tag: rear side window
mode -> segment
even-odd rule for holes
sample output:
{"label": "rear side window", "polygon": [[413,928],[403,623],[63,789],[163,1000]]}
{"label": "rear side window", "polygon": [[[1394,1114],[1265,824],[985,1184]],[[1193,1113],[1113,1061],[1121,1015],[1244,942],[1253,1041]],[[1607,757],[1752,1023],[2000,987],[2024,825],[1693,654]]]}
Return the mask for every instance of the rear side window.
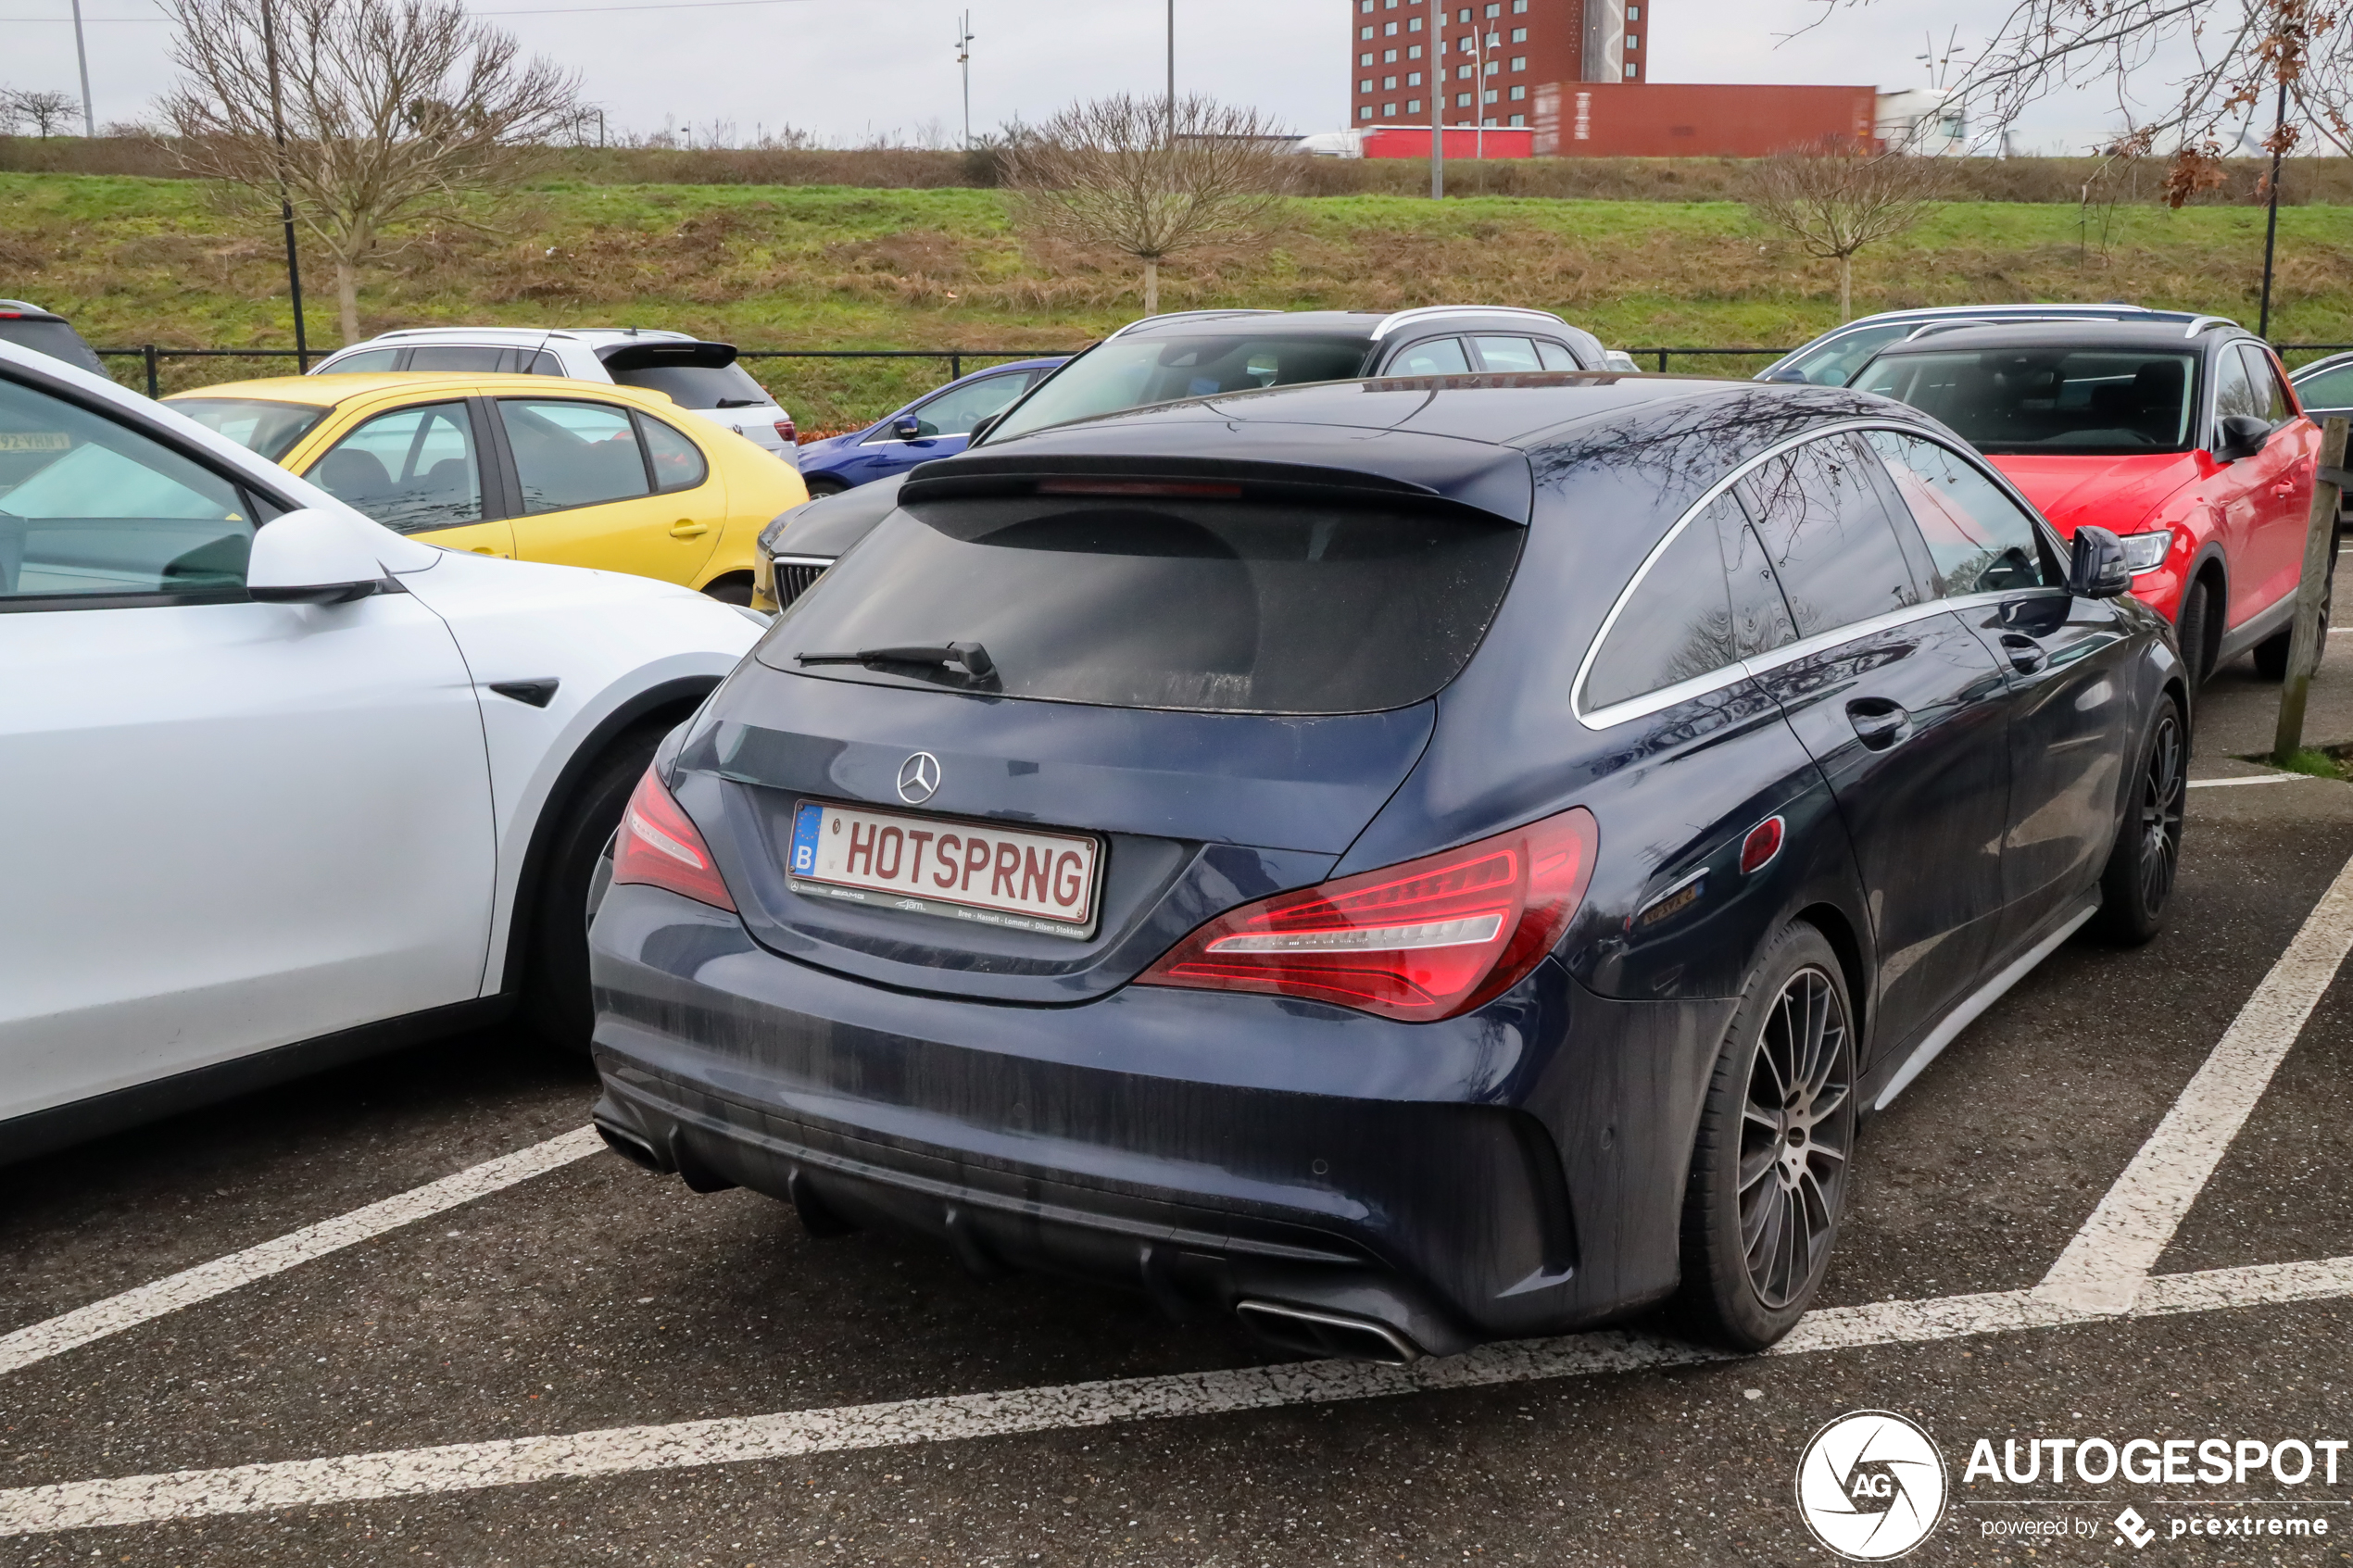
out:
{"label": "rear side window", "polygon": [[28,386],[0,379],[0,605],[14,608],[141,596],[242,589],[254,523],[237,489],[224,479],[138,432]]}
{"label": "rear side window", "polygon": [[705,409],[768,405],[774,399],[738,363],[719,366],[653,365],[612,372],[612,380],[618,384],[665,394],[682,408]]}
{"label": "rear side window", "polygon": [[708,466],[699,448],[680,433],[664,423],[641,413],[636,416],[659,492],[667,493],[687,490],[700,486],[708,477]]}
{"label": "rear side window", "polygon": [[[760,657],[777,668],[872,684],[940,685],[1002,696],[1128,708],[1300,714],[1376,711],[1425,700],[1454,678],[1476,647],[1507,589],[1526,533],[1518,526],[1462,514],[1285,504],[1038,496],[920,502],[894,512],[792,608]],[[803,666],[793,657],[950,644],[981,643],[995,669],[980,681],[937,666],[883,660]]]}
{"label": "rear side window", "polygon": [[1909,514],[1922,534],[1948,597],[2052,584],[2032,521],[1991,481],[1957,455],[1931,441],[1890,431],[1870,431],[1864,438],[1883,461]]}
{"label": "rear side window", "polygon": [[2298,389],[2302,401],[2309,408],[2335,408],[2353,407],[2353,361],[2341,365],[2305,379]]}
{"label": "rear side window", "polygon": [[525,514],[535,514],[644,496],[652,492],[629,410],[613,405],[581,401],[503,399],[498,405],[521,484]]}
{"label": "rear side window", "polygon": [[1815,440],[1766,462],[1736,486],[1747,505],[1802,639],[1919,604],[1921,598],[1874,483],[1862,465],[1870,458],[1843,434]]}
{"label": "rear side window", "polygon": [[1534,342],[1525,337],[1500,337],[1481,336],[1475,340],[1484,369],[1491,372],[1532,372],[1542,369]]}
{"label": "rear side window", "polygon": [[1693,516],[1650,562],[1617,615],[1588,675],[1579,707],[1590,712],[1723,670],[1744,656],[1730,596],[1725,546],[1740,550],[1746,521],[1735,501],[1726,495]]}
{"label": "rear side window", "polygon": [[1536,345],[1542,369],[1549,371],[1575,370],[1579,368],[1573,355],[1565,345],[1547,340],[1538,340]]}
{"label": "rear side window", "polygon": [[397,369],[401,351],[396,347],[359,352],[346,356],[322,368],[324,373],[368,373],[392,371]]}
{"label": "rear side window", "polygon": [[0,340],[97,373],[106,374],[103,361],[66,322],[19,318],[0,320]]}
{"label": "rear side window", "polygon": [[1865,328],[1834,336],[1791,363],[1790,367],[1810,383],[1843,387],[1879,350],[1908,335],[1919,324],[1915,322]]}
{"label": "rear side window", "polygon": [[[976,381],[941,395],[915,409],[912,416],[918,421],[919,438],[968,434],[976,423],[1002,410],[1026,385],[1026,378],[1019,372]],[[896,439],[894,432],[887,427],[883,433],[884,439]]]}
{"label": "rear side window", "polygon": [[1469,364],[1461,343],[1454,338],[1441,338],[1414,345],[1400,354],[1383,373],[1391,376],[1433,376],[1468,373]]}
{"label": "rear side window", "polygon": [[431,371],[491,373],[499,371],[510,351],[498,347],[452,345],[428,345],[412,347],[406,369],[411,371]]}

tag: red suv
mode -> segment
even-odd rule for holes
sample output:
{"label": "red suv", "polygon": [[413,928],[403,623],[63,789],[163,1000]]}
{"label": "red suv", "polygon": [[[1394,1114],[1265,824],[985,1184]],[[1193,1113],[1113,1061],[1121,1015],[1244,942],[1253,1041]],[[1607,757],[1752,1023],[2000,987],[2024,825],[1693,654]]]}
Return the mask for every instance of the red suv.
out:
{"label": "red suv", "polygon": [[1895,398],[1932,415],[1980,448],[2064,534],[2090,522],[2123,538],[2136,596],[2173,621],[2193,681],[2249,649],[2263,674],[2284,673],[2320,442],[2319,428],[2302,413],[2280,364],[2264,342],[2224,320],[2203,318],[2184,325],[2083,322],[1928,330],[1881,352],[1851,384]]}

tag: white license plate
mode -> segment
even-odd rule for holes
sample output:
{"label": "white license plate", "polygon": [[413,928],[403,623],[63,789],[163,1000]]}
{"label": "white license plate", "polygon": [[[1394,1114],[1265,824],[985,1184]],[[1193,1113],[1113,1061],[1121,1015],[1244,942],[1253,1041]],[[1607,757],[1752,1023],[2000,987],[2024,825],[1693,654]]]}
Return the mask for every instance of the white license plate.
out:
{"label": "white license plate", "polygon": [[1091,937],[1095,927],[1101,843],[1091,836],[1012,829],[992,823],[882,811],[803,799],[796,807],[786,870],[794,892],[1074,938]]}

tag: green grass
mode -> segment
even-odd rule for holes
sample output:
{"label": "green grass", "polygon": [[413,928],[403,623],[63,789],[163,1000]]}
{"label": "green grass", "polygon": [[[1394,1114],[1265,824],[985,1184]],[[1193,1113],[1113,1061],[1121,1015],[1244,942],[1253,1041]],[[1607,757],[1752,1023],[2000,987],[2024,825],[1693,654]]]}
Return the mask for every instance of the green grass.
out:
{"label": "green grass", "polygon": [[[724,185],[611,185],[550,180],[471,211],[477,225],[414,232],[376,258],[362,280],[361,330],[466,322],[664,325],[759,347],[1076,348],[1139,312],[1138,278],[1117,258],[1021,243],[992,190]],[[1287,230],[1260,247],[1202,254],[1164,269],[1162,307],[1390,307],[1489,299],[1555,309],[1615,345],[1795,345],[1835,322],[1832,273],[1761,230],[1738,204],[1467,197],[1444,203],[1378,194],[1299,199]],[[101,345],[290,346],[280,245],[269,219],[229,211],[194,182],[108,176],[0,174],[0,287],[66,312]],[[2264,215],[2251,207],[2118,207],[2081,234],[2074,207],[1969,202],[1946,205],[1909,236],[1866,254],[1857,264],[1856,310],[2003,299],[2130,299],[2256,320]],[[2353,208],[2313,206],[2284,208],[2273,335],[2304,341],[2353,342]],[[862,422],[931,383],[945,366],[789,362],[752,366],[810,429]],[[330,275],[306,260],[313,342],[337,343]],[[268,371],[258,361],[177,362],[167,370],[171,387]],[[1757,361],[1685,361],[1674,367],[1745,374]]]}

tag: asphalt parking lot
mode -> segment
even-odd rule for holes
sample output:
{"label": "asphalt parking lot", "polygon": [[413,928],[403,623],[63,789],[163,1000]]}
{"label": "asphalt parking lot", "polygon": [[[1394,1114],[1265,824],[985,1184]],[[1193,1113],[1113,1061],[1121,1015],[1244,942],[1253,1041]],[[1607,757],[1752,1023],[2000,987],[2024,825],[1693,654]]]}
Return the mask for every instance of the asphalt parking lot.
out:
{"label": "asphalt parking lot", "polygon": [[[457,1039],[0,1172],[0,1564],[646,1563],[1793,1563],[1825,1561],[1793,1500],[1800,1450],[1825,1421],[1859,1409],[1895,1411],[1928,1429],[1950,1467],[1951,1504],[1912,1562],[2353,1562],[2353,1451],[2325,1441],[2353,1437],[2353,1135],[2341,1110],[2353,1057],[2353,982],[2336,972],[2353,935],[2353,786],[2272,775],[2230,756],[2266,746],[2277,692],[2241,660],[2203,696],[2181,887],[2167,933],[2140,951],[2070,944],[1968,1032],[1863,1137],[1856,1200],[1822,1306],[1775,1355],[1739,1361],[1694,1352],[1660,1323],[1394,1369],[1277,1363],[1223,1323],[1170,1324],[1146,1300],[1033,1278],[975,1282],[942,1250],[871,1236],[812,1241],[786,1207],[738,1191],[700,1198],[599,1151],[583,1132],[592,1076],[508,1033]],[[2227,1481],[1964,1478],[1976,1444],[2141,1439],[2320,1444],[2334,1472],[2291,1482],[2261,1464]],[[2344,638],[2316,685],[2309,739],[2353,742],[2353,652]],[[2139,1547],[2113,1522],[2129,1507],[2153,1534]],[[2309,1533],[2246,1535],[2293,1517]]]}

